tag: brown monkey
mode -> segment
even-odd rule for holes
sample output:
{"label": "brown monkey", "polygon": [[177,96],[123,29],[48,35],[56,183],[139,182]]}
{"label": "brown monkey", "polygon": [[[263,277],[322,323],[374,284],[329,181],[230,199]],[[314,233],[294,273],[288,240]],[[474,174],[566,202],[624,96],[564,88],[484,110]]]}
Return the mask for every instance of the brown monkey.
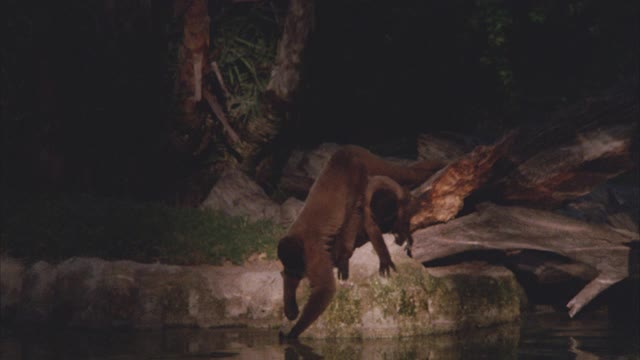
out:
{"label": "brown monkey", "polygon": [[413,243],[413,239],[410,230],[410,218],[415,210],[416,203],[407,188],[401,186],[396,182],[390,178],[385,176],[375,176],[370,178],[365,198],[365,202],[368,206],[367,210],[370,211],[373,221],[379,228],[382,233],[394,233],[396,244],[401,245],[407,242],[407,251],[409,256],[411,256],[410,250]]}
{"label": "brown monkey", "polygon": [[[307,276],[310,282],[311,294],[298,321],[286,337],[295,338],[317,319],[329,304],[336,290],[332,270],[335,265],[347,271],[341,275],[348,276],[348,261],[353,251],[359,231],[363,229],[374,229],[372,216],[363,217],[365,198],[369,176],[385,175],[403,185],[416,185],[422,182],[444,163],[422,162],[408,167],[392,164],[380,158],[361,147],[349,145],[340,149],[332,156],[311,188],[301,213],[278,244],[278,257],[283,264],[284,302],[285,315],[291,320],[297,318],[299,312],[296,300],[296,290],[302,277]],[[385,275],[389,273],[389,268],[394,266],[383,242],[381,248],[377,235],[371,230],[372,235],[367,235],[376,246],[381,263],[380,272]]]}
{"label": "brown monkey", "polygon": [[444,167],[446,163],[438,161],[426,160],[419,161],[408,166],[405,166],[392,163],[372,153],[366,149],[355,145],[345,145],[342,149],[351,153],[364,163],[368,172],[369,176],[375,176],[377,175],[386,176],[400,185],[411,188],[421,184],[438,170]]}
{"label": "brown monkey", "polygon": [[384,276],[389,275],[389,268],[396,270],[382,236],[383,233],[394,233],[398,246],[407,242],[407,253],[411,256],[410,250],[413,240],[409,228],[409,218],[412,210],[413,202],[408,190],[404,188],[387,176],[373,176],[369,178],[367,189],[365,193],[362,223],[356,238],[348,239],[343,239],[341,251],[337,257],[336,265],[338,269],[338,278],[347,279],[349,275],[349,266],[348,262],[355,249],[370,241],[380,261],[380,274]]}
{"label": "brown monkey", "polygon": [[295,294],[301,278],[307,275],[311,288],[311,295],[298,320],[287,337],[295,338],[317,319],[329,304],[336,290],[333,273],[336,239],[347,239],[356,237],[361,221],[363,199],[367,184],[368,174],[363,162],[348,149],[341,149],[333,155],[311,188],[303,209],[296,220],[289,229],[286,236],[279,241],[278,248],[278,256],[284,267],[283,275],[284,287],[284,306],[286,318],[293,320],[298,316],[298,309]]}

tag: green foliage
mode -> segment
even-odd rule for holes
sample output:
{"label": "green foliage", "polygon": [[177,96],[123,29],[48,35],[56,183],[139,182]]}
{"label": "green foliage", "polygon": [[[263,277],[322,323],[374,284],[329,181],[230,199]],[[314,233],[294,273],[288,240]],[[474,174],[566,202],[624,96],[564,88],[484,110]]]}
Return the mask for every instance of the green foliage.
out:
{"label": "green foliage", "polygon": [[245,7],[236,6],[228,11],[222,11],[219,16],[211,21],[214,32],[212,38],[215,57],[230,95],[227,101],[227,111],[233,120],[243,122],[249,121],[260,115],[260,97],[268,83],[276,52],[276,48],[280,30],[277,22],[278,10],[269,2],[257,2],[249,4]]}
{"label": "green foliage", "polygon": [[513,79],[513,72],[507,52],[510,44],[509,37],[513,24],[513,19],[507,7],[501,1],[483,0],[478,0],[477,3],[478,8],[471,20],[473,27],[486,33],[487,39],[487,46],[483,55],[480,60],[484,65],[494,65],[498,76],[504,87],[505,91],[508,95],[512,93]]}
{"label": "green foliage", "polygon": [[546,14],[544,10],[540,8],[535,8],[531,10],[528,12],[529,20],[533,23],[543,24],[546,20]]}
{"label": "green foliage", "polygon": [[27,196],[21,193],[21,197],[13,196],[3,202],[2,232],[0,236],[0,251],[7,252],[12,256],[57,261],[73,256],[93,256],[108,259],[129,259],[142,262],[159,262],[177,264],[221,264],[225,259],[237,264],[247,259],[251,254],[266,253],[267,257],[273,259],[277,240],[284,232],[283,228],[266,221],[251,223],[244,218],[227,216],[221,213],[190,208],[173,208],[160,204],[132,202],[91,197],[87,195],[69,195],[63,196],[35,195]]}

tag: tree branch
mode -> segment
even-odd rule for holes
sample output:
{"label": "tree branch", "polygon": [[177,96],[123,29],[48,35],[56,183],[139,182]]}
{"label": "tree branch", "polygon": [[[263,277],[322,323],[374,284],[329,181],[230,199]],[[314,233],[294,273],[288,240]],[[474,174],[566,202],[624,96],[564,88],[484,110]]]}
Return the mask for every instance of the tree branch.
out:
{"label": "tree branch", "polygon": [[230,125],[226,116],[221,106],[213,94],[208,90],[204,88],[203,94],[205,99],[211,108],[213,112],[223,125],[224,131],[232,143],[232,144],[240,143],[240,138]]}

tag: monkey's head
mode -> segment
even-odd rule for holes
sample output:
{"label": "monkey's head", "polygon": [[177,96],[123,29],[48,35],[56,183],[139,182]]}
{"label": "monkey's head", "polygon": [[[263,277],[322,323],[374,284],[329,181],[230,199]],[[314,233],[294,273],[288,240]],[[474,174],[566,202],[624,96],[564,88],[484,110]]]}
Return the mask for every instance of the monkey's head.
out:
{"label": "monkey's head", "polygon": [[290,236],[285,236],[279,241],[277,251],[279,260],[280,260],[284,267],[284,274],[294,278],[301,279],[304,275],[305,271],[304,252],[302,241],[298,238]]}
{"label": "monkey's head", "polygon": [[380,189],[375,192],[372,197],[369,205],[375,222],[383,233],[394,231],[393,230],[398,219],[398,211],[400,210],[399,203],[395,193],[387,189]]}

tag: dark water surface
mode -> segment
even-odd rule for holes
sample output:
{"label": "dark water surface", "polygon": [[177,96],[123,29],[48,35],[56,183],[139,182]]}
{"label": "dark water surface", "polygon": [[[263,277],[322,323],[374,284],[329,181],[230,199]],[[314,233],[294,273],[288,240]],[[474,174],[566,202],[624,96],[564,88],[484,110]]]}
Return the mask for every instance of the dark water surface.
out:
{"label": "dark water surface", "polygon": [[279,343],[276,330],[224,329],[172,329],[161,331],[140,331],[20,330],[4,330],[0,339],[0,358],[4,360],[85,359],[109,359],[118,360],[141,359],[328,359],[566,359],[640,359],[640,339],[628,331],[612,328],[605,313],[586,314],[578,319],[570,320],[565,313],[550,312],[540,313],[526,315],[521,323],[443,336],[430,336],[394,339],[360,340],[356,339],[320,340],[302,339],[296,343]]}

